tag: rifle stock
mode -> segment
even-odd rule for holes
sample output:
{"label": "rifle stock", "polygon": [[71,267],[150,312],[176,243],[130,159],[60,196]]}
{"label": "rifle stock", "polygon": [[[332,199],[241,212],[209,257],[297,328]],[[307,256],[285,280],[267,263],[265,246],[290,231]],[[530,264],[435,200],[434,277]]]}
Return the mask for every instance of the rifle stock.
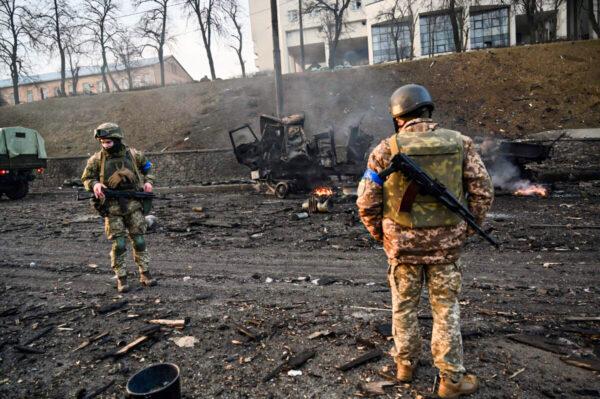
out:
{"label": "rifle stock", "polygon": [[416,164],[410,157],[405,154],[399,153],[393,157],[389,166],[378,174],[383,181],[390,175],[395,172],[401,172],[409,179],[414,181],[420,187],[420,193],[432,196],[448,209],[460,217],[481,236],[492,245],[499,249],[500,244],[484,231],[477,223],[473,214],[462,204],[456,198],[446,187],[431,177]]}

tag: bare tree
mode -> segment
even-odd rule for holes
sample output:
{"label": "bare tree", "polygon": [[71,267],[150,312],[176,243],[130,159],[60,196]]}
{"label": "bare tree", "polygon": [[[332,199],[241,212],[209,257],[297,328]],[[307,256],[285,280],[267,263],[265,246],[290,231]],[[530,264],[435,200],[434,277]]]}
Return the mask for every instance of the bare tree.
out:
{"label": "bare tree", "polygon": [[[546,37],[545,32],[545,23],[547,19],[544,16],[547,11],[554,11],[555,14],[554,19],[560,6],[565,0],[512,0],[512,2],[518,10],[525,14],[528,28],[529,30],[530,43],[535,43],[542,42],[548,39],[554,39],[551,37]],[[556,24],[555,18],[551,23],[552,29],[555,30]]]}
{"label": "bare tree", "polygon": [[65,44],[64,37],[69,29],[74,29],[76,22],[75,13],[67,0],[47,0],[44,8],[48,7],[48,12],[40,14],[36,16],[36,20],[40,24],[39,31],[43,40],[44,47],[51,53],[57,51],[60,58],[61,67],[60,71],[61,75],[61,79],[59,93],[60,96],[66,96],[65,84],[66,76],[66,63]]}
{"label": "bare tree", "polygon": [[127,76],[128,88],[130,90],[134,87],[133,84],[132,70],[134,61],[142,56],[143,46],[137,44],[133,32],[128,30],[121,30],[117,35],[111,47],[111,50],[114,56],[117,60],[124,68]]}
{"label": "bare tree", "polygon": [[223,34],[223,25],[222,16],[219,11],[222,10],[222,5],[224,0],[185,0],[185,7],[190,11],[190,15],[194,15],[198,22],[204,46],[207,55],[212,80],[216,79],[216,75],[215,70],[211,46],[212,45],[213,33],[219,34]]}
{"label": "bare tree", "polygon": [[245,63],[242,55],[243,45],[243,41],[242,26],[240,21],[242,10],[241,6],[237,0],[229,0],[224,2],[223,6],[223,10],[225,14],[234,26],[235,31],[230,34],[235,39],[236,45],[232,45],[228,46],[236,51],[240,65],[242,73],[242,77],[246,77],[245,67]]}
{"label": "bare tree", "polygon": [[37,36],[32,23],[34,16],[29,6],[25,1],[10,0],[0,0],[0,63],[7,65],[10,71],[13,87],[14,104],[20,104],[18,85],[19,87],[19,78],[24,67],[24,59],[29,49],[37,43]]}
{"label": "bare tree", "polygon": [[82,36],[82,25],[75,25],[64,31],[62,38],[66,59],[68,62],[72,86],[70,92],[73,96],[77,95],[77,88],[79,77],[79,73],[84,55],[88,53],[87,49],[85,48],[88,43]]}
{"label": "bare tree", "polygon": [[414,58],[414,40],[416,19],[413,13],[413,4],[414,0],[394,0],[390,7],[381,11],[377,16],[378,20],[389,24],[390,30],[390,37],[393,42],[395,52],[396,62],[399,62],[405,58],[405,44],[403,38],[405,29],[408,29],[409,35],[409,52],[408,59]]}
{"label": "bare tree", "polygon": [[[107,52],[112,40],[117,31],[117,26],[115,18],[115,14],[118,9],[117,0],[84,0],[84,13],[83,20],[87,22],[85,26],[90,33],[95,44],[100,47],[102,61],[101,72],[104,85],[107,91],[110,91],[107,75],[110,75],[109,65],[108,67]],[[110,77],[114,84],[117,82],[110,76]],[[119,90],[118,84],[114,86]]]}
{"label": "bare tree", "polygon": [[160,67],[161,86],[165,86],[164,65],[164,45],[172,38],[168,37],[167,24],[169,5],[170,0],[135,0],[133,5],[137,8],[143,5],[151,7],[143,14],[140,23],[139,30],[142,37],[147,41],[144,45],[157,50]]}
{"label": "bare tree", "polygon": [[317,13],[321,19],[321,23],[324,34],[325,33],[329,48],[329,68],[332,69],[337,65],[336,60],[338,44],[343,30],[345,26],[346,12],[349,6],[353,0],[308,0],[305,9],[305,14]]}

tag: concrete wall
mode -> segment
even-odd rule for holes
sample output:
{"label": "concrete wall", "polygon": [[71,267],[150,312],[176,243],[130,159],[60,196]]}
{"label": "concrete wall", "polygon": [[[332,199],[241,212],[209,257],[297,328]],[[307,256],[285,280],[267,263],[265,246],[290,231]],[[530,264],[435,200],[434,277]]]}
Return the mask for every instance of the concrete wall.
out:
{"label": "concrete wall", "polygon": [[[250,178],[250,169],[238,164],[232,151],[227,149],[217,149],[215,150],[197,150],[157,153],[148,153],[147,156],[153,164],[157,178],[156,185],[161,187],[178,185],[199,184],[209,182],[221,182],[234,179]],[[78,180],[84,170],[88,156],[83,157],[72,157],[50,158],[45,173],[33,182],[32,187],[38,189],[56,189],[62,186],[65,181]]]}

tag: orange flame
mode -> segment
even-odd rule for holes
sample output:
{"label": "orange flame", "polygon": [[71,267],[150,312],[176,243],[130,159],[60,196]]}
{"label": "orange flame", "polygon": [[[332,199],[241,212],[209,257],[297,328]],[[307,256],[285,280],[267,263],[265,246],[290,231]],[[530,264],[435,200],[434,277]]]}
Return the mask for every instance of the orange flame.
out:
{"label": "orange flame", "polygon": [[533,184],[517,189],[513,194],[517,196],[532,196],[547,197],[549,193],[547,188],[541,185]]}
{"label": "orange flame", "polygon": [[330,187],[320,186],[321,187],[316,187],[311,193],[311,195],[319,197],[329,197],[333,196],[333,191]]}

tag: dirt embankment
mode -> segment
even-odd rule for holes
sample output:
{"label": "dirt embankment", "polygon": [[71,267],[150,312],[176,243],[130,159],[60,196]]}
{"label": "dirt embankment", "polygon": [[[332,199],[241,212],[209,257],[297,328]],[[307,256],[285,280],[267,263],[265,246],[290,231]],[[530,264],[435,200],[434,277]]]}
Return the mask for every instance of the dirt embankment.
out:
{"label": "dirt embankment", "polygon": [[[387,114],[387,100],[394,89],[403,84],[413,82],[426,85],[431,91],[437,106],[436,119],[448,127],[460,130],[470,135],[493,135],[519,137],[546,129],[597,127],[600,122],[600,40],[489,50],[444,56],[410,62],[337,71],[288,75],[284,77],[286,113],[306,111],[308,132],[313,133],[323,131],[333,126],[341,139],[347,132],[347,127],[360,121],[364,130],[378,137],[385,137],[393,128]],[[96,146],[91,137],[91,130],[102,121],[114,121],[124,126],[129,144],[147,150],[229,147],[227,130],[246,122],[256,124],[259,113],[271,113],[274,108],[274,90],[272,77],[262,77],[192,84],[145,91],[105,94],[87,97],[49,99],[43,102],[0,108],[0,126],[21,125],[37,129],[45,135],[49,156],[80,155],[96,150]]]}

